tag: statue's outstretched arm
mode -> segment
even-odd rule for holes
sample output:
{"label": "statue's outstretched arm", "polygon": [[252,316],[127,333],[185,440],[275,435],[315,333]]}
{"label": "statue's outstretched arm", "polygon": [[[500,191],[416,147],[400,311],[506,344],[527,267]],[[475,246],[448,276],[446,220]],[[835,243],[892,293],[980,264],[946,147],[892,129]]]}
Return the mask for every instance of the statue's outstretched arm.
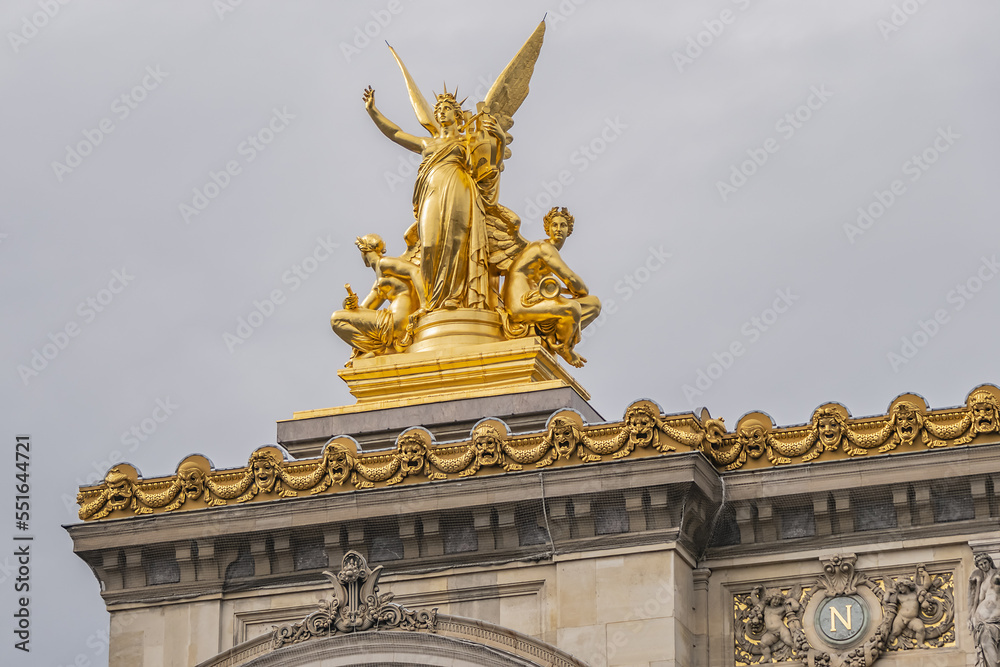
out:
{"label": "statue's outstretched arm", "polygon": [[367,111],[378,129],[392,141],[409,150],[419,153],[423,151],[424,143],[422,139],[413,135],[403,132],[399,127],[384,116],[374,105],[374,90],[369,86],[365,91],[363,97]]}

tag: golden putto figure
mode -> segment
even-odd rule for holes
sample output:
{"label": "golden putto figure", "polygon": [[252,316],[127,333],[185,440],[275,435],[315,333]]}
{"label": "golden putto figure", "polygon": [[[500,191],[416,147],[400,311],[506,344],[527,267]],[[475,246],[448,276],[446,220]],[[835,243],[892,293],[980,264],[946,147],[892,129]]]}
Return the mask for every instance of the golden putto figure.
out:
{"label": "golden putto figure", "polygon": [[550,350],[564,357],[571,365],[581,367],[586,360],[572,350],[580,338],[580,331],[599,315],[601,306],[597,297],[590,295],[582,279],[568,267],[559,253],[566,239],[573,232],[574,218],[566,208],[552,208],[544,219],[544,228],[549,239],[527,243],[511,262],[504,285],[504,301],[510,321],[534,326],[536,335],[540,335]]}
{"label": "golden putto figure", "polygon": [[[360,306],[352,292],[330,321],[335,332],[352,346],[354,358],[403,352],[421,336],[420,323],[429,315],[437,327],[467,321],[494,331],[495,340],[533,335],[540,337],[547,349],[579,367],[585,360],[573,351],[581,330],[600,313],[600,300],[589,294],[582,280],[565,265],[558,252],[572,228],[573,219],[566,209],[555,209],[546,219],[547,240],[529,243],[519,234],[520,217],[499,203],[500,176],[510,152],[512,117],[528,95],[528,84],[541,48],[545,27],[542,21],[473,112],[464,110],[455,92],[442,91],[430,105],[393,49],[389,47],[402,73],[416,118],[430,136],[419,136],[405,132],[375,107],[375,91],[369,86],[362,95],[365,107],[377,128],[394,143],[421,155],[413,196],[413,221],[403,236],[408,249],[400,258],[385,258],[385,244],[374,234],[358,241],[366,264],[376,271],[376,286]],[[390,303],[386,311],[377,310],[384,301]]]}
{"label": "golden putto figure", "polygon": [[[421,302],[422,294],[413,288],[419,284],[419,268],[403,258],[385,258],[385,243],[379,235],[369,234],[358,238],[355,243],[361,252],[366,266],[375,270],[376,280],[369,294],[359,306],[358,296],[351,291],[343,303],[344,309],[334,313],[331,319],[331,325],[335,333],[351,345],[354,351],[352,358],[402,351],[409,343],[409,318]],[[387,301],[390,307],[383,310],[378,310]]]}

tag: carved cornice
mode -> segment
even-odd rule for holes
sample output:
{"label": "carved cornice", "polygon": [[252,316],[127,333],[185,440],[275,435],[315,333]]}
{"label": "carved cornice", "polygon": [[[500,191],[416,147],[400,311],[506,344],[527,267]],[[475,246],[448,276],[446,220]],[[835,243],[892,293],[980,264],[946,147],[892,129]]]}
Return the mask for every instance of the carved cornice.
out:
{"label": "carved cornice", "polygon": [[854,419],[839,403],[826,403],[815,410],[808,424],[779,427],[763,412],[744,414],[734,432],[728,432],[722,419],[712,419],[707,412],[665,415],[653,401],[641,400],[630,405],[619,423],[587,425],[576,410],[558,410],[549,418],[546,431],[512,436],[504,421],[488,418],[475,425],[467,441],[437,444],[428,430],[415,426],[399,434],[395,449],[360,454],[353,438],[342,436],[330,439],[319,459],[289,460],[282,449],[272,446],[256,449],[243,469],[215,470],[206,456],[192,455],[183,460],[173,476],[143,479],[134,467],[124,462],[111,468],[101,485],[82,487],[77,497],[80,519],[96,520],[333,493],[351,489],[363,489],[532,470],[546,467],[611,462],[623,458],[668,457],[679,452],[700,451],[721,471],[745,470],[865,456],[996,442],[1000,436],[1000,388],[985,384],[970,392],[964,407],[930,410],[920,396],[906,393],[894,399],[885,415]]}

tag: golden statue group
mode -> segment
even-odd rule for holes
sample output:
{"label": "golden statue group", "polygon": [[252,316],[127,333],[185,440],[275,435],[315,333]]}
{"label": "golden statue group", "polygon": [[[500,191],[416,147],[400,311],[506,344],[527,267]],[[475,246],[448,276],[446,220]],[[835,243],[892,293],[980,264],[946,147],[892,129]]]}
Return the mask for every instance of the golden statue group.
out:
{"label": "golden statue group", "polygon": [[408,249],[401,257],[387,257],[383,238],[371,233],[356,239],[366,265],[375,271],[375,283],[370,293],[360,301],[347,284],[348,296],[330,319],[334,332],[353,347],[351,360],[410,351],[445,348],[427,343],[431,339],[465,342],[454,332],[475,329],[482,342],[537,336],[547,349],[578,368],[586,361],[574,350],[582,330],[600,314],[600,301],[588,292],[585,282],[564,263],[559,251],[573,230],[574,218],[566,208],[554,208],[543,218],[547,239],[528,243],[520,234],[520,217],[498,202],[499,179],[510,153],[512,117],[524,100],[545,32],[543,21],[504,70],[474,113],[464,110],[454,93],[441,92],[432,107],[421,93],[396,53],[389,47],[401,69],[417,119],[431,136],[421,137],[404,132],[376,108],[374,90],[367,88],[363,96],[365,107],[378,129],[390,140],[422,156],[413,192],[413,222],[403,235]]}

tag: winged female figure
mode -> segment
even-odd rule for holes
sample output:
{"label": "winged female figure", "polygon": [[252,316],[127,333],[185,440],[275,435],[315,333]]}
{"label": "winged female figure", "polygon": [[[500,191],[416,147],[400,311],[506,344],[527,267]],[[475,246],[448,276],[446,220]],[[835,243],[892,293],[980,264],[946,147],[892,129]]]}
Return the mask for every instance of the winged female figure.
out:
{"label": "winged female figure", "polygon": [[497,252],[489,226],[498,209],[498,188],[504,160],[511,155],[507,145],[511,139],[507,131],[513,123],[512,116],[528,94],[528,83],[540,50],[545,27],[542,22],[497,80],[475,113],[464,111],[454,92],[441,92],[432,107],[419,90],[397,54],[390,48],[404,76],[412,106],[418,120],[431,136],[421,137],[405,132],[376,109],[374,90],[367,87],[363,97],[367,111],[380,131],[393,142],[422,156],[414,188],[413,207],[417,241],[413,259],[419,268],[422,307],[417,315],[440,309],[472,308],[493,311],[499,302],[499,272],[491,258]]}

